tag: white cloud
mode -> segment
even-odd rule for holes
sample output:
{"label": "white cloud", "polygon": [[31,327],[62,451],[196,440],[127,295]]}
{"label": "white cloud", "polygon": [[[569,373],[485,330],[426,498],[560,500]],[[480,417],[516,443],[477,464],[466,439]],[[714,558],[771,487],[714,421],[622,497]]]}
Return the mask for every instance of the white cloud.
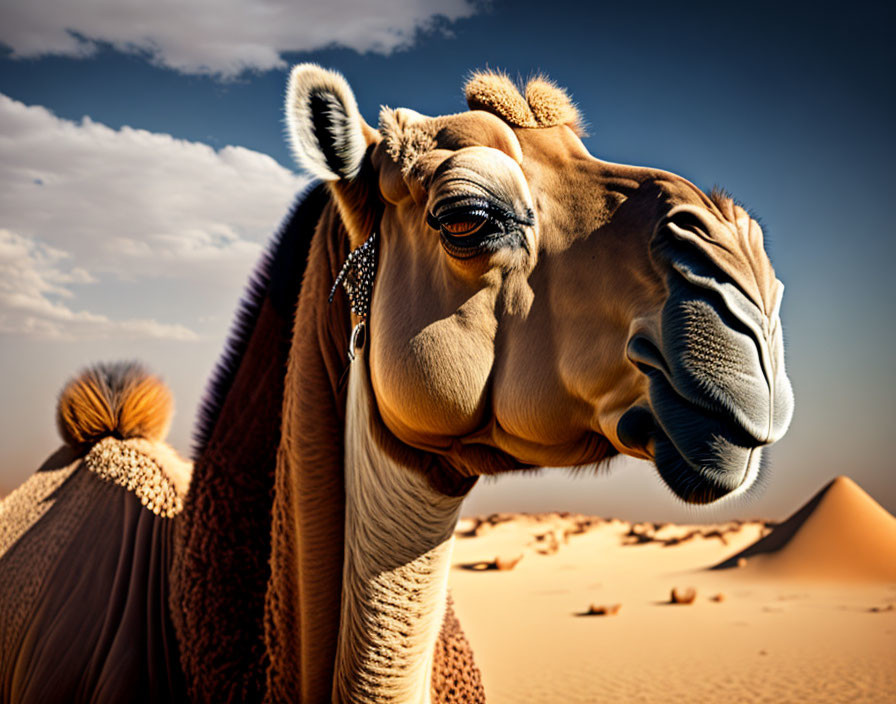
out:
{"label": "white cloud", "polygon": [[112,335],[129,337],[150,338],[190,341],[198,339],[196,333],[182,325],[161,323],[148,319],[129,319],[114,321],[104,315],[83,311],[75,311],[58,299],[72,299],[74,295],[70,287],[74,284],[92,284],[98,281],[80,267],[64,268],[64,260],[71,258],[67,253],[44,245],[5,229],[0,229],[0,333],[42,338],[59,339],[103,338]]}
{"label": "white cloud", "polygon": [[97,41],[109,43],[122,51],[145,54],[161,65],[190,73],[209,73],[232,78],[247,69],[266,70],[285,66],[281,53],[311,51],[337,45],[365,52],[387,53],[411,45],[421,32],[438,28],[440,19],[448,22],[473,15],[482,4],[472,0],[388,0],[368,3],[355,0],[144,0],[81,0],[77,3],[54,0],[18,0],[4,5],[0,41],[12,48],[16,57],[34,57],[49,54],[83,57],[95,51]]}
{"label": "white cloud", "polygon": [[[222,311],[207,309],[208,291],[222,293],[228,311],[260,251],[306,180],[277,164],[271,157],[240,147],[218,149],[128,127],[114,130],[85,118],[79,123],[60,119],[42,107],[27,106],[0,94],[0,227],[5,230],[0,251],[3,280],[0,299],[0,331],[43,336],[99,336],[110,334],[187,340],[197,335],[182,323]],[[79,295],[96,299],[89,307],[100,312],[75,311]],[[176,321],[156,322],[142,317],[149,312],[148,318],[174,317]],[[127,283],[130,299],[119,292]],[[139,320],[129,308],[140,307]]]}

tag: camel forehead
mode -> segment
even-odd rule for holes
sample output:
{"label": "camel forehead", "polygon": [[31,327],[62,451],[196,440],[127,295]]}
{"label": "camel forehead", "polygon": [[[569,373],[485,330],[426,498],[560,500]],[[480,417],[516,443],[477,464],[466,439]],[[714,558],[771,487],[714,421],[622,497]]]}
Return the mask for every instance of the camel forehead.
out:
{"label": "camel forehead", "polygon": [[529,80],[524,87],[518,87],[504,74],[493,72],[477,72],[466,82],[465,93],[470,112],[431,118],[407,109],[391,110],[385,107],[380,115],[380,131],[384,139],[384,149],[405,175],[413,172],[427,153],[439,150],[455,150],[472,146],[484,146],[502,150],[518,162],[522,162],[522,152],[515,132],[565,125],[581,136],[581,116],[565,91],[541,76]]}
{"label": "camel forehead", "polygon": [[482,111],[474,111],[447,116],[427,117],[410,110],[400,108],[395,110],[385,109],[381,112],[379,130],[383,138],[383,145],[387,154],[405,175],[415,173],[420,176],[425,163],[431,163],[427,157],[434,153],[446,154],[467,147],[483,146],[500,150],[518,162],[523,159],[519,142],[511,128],[496,116]]}

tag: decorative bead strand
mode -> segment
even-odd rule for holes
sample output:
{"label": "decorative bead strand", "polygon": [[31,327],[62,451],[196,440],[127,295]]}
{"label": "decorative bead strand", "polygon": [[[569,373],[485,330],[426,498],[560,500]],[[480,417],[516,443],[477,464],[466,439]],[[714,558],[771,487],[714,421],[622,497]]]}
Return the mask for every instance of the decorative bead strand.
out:
{"label": "decorative bead strand", "polygon": [[370,305],[377,264],[376,231],[373,231],[366,241],[349,253],[331,289],[328,300],[332,302],[337,288],[341,285],[348,296],[351,312],[362,318],[352,331],[348,355],[350,361],[354,360],[354,350],[370,311]]}

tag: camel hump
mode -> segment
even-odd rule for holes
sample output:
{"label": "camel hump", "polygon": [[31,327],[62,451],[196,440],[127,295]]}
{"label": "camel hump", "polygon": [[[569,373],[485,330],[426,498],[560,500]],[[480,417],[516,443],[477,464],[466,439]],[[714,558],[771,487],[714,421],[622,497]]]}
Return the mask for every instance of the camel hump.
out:
{"label": "camel hump", "polygon": [[151,374],[137,362],[97,363],[86,369],[67,383],[60,393],[57,409],[57,427],[64,442],[75,450],[84,451],[105,437],[115,437],[120,439],[141,438],[152,441],[162,441],[167,434],[173,412],[173,400],[170,390],[159,377]]}

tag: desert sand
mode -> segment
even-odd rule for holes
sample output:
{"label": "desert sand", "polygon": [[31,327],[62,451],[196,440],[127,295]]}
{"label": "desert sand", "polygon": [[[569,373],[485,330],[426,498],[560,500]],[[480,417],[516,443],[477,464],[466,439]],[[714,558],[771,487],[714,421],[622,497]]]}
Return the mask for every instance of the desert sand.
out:
{"label": "desert sand", "polygon": [[716,525],[660,525],[565,514],[503,514],[462,520],[457,535],[450,584],[457,610],[479,662],[489,702],[896,702],[896,520],[847,477],[834,480],[779,526],[756,520]]}

